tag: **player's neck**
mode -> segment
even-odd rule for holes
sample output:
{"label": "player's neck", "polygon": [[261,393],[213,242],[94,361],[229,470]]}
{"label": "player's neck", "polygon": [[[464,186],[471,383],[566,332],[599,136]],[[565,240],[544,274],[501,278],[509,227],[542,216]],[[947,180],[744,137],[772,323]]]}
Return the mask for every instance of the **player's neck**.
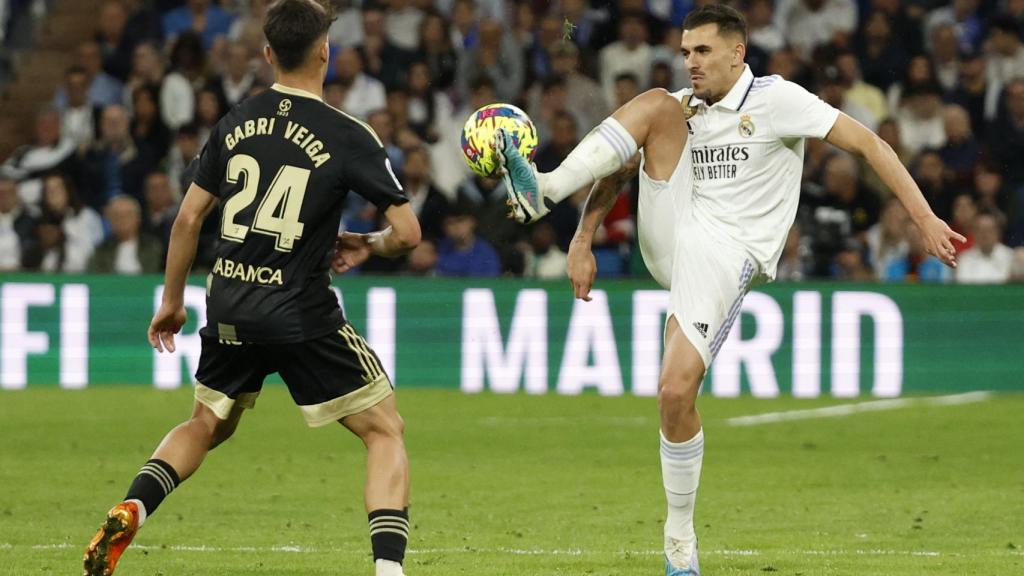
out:
{"label": "player's neck", "polygon": [[290,88],[300,90],[310,93],[323,100],[323,82],[322,77],[313,77],[308,74],[298,74],[278,73],[275,79],[277,84]]}
{"label": "player's neck", "polygon": [[712,98],[705,100],[708,106],[712,105],[725,98],[738,82],[742,75],[745,69],[745,65],[741,65],[730,80],[726,88],[719,94],[714,95]]}

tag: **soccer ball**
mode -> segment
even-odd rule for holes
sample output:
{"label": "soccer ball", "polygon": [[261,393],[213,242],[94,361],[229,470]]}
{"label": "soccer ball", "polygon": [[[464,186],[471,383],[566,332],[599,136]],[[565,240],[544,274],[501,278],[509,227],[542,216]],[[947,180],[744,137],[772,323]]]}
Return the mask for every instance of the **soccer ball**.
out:
{"label": "soccer ball", "polygon": [[521,155],[531,162],[534,158],[538,142],[536,130],[528,115],[516,106],[498,103],[485,106],[472,113],[465,124],[461,139],[461,145],[467,164],[474,173],[483,177],[492,177],[496,175],[499,165],[497,154],[493,148],[497,129],[501,128],[510,134]]}

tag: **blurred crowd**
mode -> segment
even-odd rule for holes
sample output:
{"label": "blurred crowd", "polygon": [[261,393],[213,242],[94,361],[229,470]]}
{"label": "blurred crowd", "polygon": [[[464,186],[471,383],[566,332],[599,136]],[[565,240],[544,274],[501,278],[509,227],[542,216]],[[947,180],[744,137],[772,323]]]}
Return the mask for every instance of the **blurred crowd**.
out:
{"label": "blurred crowd", "polygon": [[[749,0],[731,3],[747,14],[750,32],[747,60],[756,75],[776,74],[799,83],[875,131],[896,150],[938,215],[967,237],[954,272],[923,252],[915,225],[870,167],[818,140],[808,141],[800,208],[779,267],[779,280],[836,279],[863,281],[1000,283],[1024,278],[1024,0]],[[357,273],[398,273],[411,275],[565,277],[566,252],[588,191],[583,189],[538,224],[524,228],[507,219],[503,183],[471,174],[462,160],[459,140],[463,122],[476,107],[495,102],[513,102],[531,114],[541,139],[535,161],[541,171],[553,170],[587,132],[625,101],[654,86],[675,91],[688,86],[688,74],[679,51],[680,23],[700,0],[335,0],[338,16],[330,31],[331,61],[324,93],[326,102],[368,122],[379,135],[423,228],[424,242],[405,259],[368,261]],[[78,46],[51,101],[35,111],[34,136],[0,165],[0,271],[150,273],[162,270],[175,211],[187,186],[185,167],[204,145],[210,129],[229,108],[273,83],[272,71],[263,59],[262,19],[269,0],[107,0],[96,17],[94,38]],[[636,240],[636,182],[626,187],[594,240],[600,276],[645,275]],[[362,232],[381,227],[375,206],[350,193],[341,229]],[[204,229],[195,269],[209,269],[220,220],[214,213]]]}

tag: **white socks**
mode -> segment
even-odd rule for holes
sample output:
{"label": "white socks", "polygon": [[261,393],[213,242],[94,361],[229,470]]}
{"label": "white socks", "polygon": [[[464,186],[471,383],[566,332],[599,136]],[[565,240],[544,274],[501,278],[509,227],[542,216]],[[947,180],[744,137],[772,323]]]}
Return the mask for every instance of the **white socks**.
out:
{"label": "white socks", "polygon": [[662,432],[660,436],[662,475],[668,506],[667,516],[664,529],[666,553],[673,566],[688,569],[696,540],[693,522],[694,508],[702,463],[704,443],[703,433],[701,429],[692,439],[676,444],[667,440]]}
{"label": "white socks", "polygon": [[375,570],[376,568],[375,576],[403,576],[402,565],[393,561],[381,559],[377,559],[375,562]]}
{"label": "white socks", "polygon": [[619,170],[638,150],[637,143],[625,128],[614,118],[608,117],[585,137],[570,153],[566,159],[552,172],[538,175],[538,184],[544,197],[556,202],[560,202],[581,189]]}

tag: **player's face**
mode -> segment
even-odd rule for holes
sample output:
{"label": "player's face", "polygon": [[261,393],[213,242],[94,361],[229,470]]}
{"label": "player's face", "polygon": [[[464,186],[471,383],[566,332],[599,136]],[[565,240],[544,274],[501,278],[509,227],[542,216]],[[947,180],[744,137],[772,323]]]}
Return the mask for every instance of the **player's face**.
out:
{"label": "player's face", "polygon": [[739,74],[742,70],[745,47],[736,35],[719,33],[718,24],[708,24],[683,31],[681,43],[681,48],[695,93],[698,97],[710,103],[718,100],[726,94],[738,78]]}

